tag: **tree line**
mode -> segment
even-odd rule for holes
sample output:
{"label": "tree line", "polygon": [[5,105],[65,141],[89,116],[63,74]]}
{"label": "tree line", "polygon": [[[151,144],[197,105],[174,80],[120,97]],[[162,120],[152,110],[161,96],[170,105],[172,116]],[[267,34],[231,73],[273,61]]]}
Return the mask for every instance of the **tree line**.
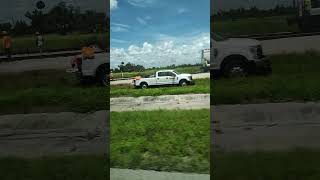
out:
{"label": "tree line", "polygon": [[72,5],[68,5],[64,2],[60,2],[46,13],[40,10],[36,9],[26,12],[25,15],[26,19],[28,19],[30,23],[27,23],[26,20],[20,20],[13,22],[0,24],[0,29],[3,31],[9,31],[15,35],[21,35],[32,34],[37,31],[44,33],[56,33],[65,34],[75,32],[85,33],[104,32],[108,31],[109,23],[109,17],[106,17],[106,14],[101,12],[97,12],[93,10],[89,10],[82,12],[79,7],[75,7]]}
{"label": "tree line", "polygon": [[250,8],[247,9],[243,8],[231,9],[226,11],[222,10],[215,13],[213,14],[215,15],[211,16],[211,19],[219,20],[234,19],[246,18],[255,17],[264,17],[277,16],[290,15],[294,15],[297,11],[298,10],[294,7],[292,6],[288,6],[278,5],[271,9],[260,9],[254,6]]}
{"label": "tree line", "polygon": [[[137,65],[133,63],[128,62],[128,63],[121,62],[121,64],[116,68],[112,68],[111,71],[115,73],[124,72],[143,72],[148,69],[158,69],[160,68],[154,67],[150,68],[146,68],[142,65]],[[187,67],[200,66],[200,64],[188,64],[174,65],[175,64],[164,67],[161,68],[165,69],[175,69],[179,67]]]}

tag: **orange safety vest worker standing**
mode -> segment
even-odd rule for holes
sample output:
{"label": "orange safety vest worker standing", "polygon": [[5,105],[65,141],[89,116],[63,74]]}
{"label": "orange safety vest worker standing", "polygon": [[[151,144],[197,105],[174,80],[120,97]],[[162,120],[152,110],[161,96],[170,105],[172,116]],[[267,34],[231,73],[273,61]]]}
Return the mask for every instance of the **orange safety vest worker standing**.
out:
{"label": "orange safety vest worker standing", "polygon": [[5,53],[10,61],[11,58],[11,50],[12,42],[11,38],[5,30],[3,33],[3,47],[5,51]]}
{"label": "orange safety vest worker standing", "polygon": [[95,50],[94,48],[89,46],[86,46],[82,48],[82,54],[84,59],[93,59],[94,58]]}

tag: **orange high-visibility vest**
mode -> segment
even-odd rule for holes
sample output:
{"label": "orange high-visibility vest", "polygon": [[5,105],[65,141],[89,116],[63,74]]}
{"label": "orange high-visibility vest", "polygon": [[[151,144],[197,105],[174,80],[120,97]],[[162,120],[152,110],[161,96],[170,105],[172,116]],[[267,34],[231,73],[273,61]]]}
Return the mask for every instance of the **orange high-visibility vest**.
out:
{"label": "orange high-visibility vest", "polygon": [[10,36],[4,36],[3,39],[3,46],[6,50],[7,49],[11,48],[11,43],[12,45],[11,38]]}
{"label": "orange high-visibility vest", "polygon": [[83,47],[82,50],[82,54],[84,58],[90,58],[94,57],[95,50],[93,49],[95,48],[87,47]]}

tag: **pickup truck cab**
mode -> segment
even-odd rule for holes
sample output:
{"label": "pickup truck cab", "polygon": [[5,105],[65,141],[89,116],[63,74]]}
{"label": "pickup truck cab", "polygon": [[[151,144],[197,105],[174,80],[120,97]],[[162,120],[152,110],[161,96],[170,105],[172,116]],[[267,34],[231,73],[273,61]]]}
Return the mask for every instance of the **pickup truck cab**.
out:
{"label": "pickup truck cab", "polygon": [[133,80],[133,84],[136,88],[140,88],[144,89],[149,87],[152,86],[160,86],[177,85],[184,86],[194,84],[193,79],[191,74],[181,74],[173,70],[160,70],[162,71],[158,71],[153,75],[147,78],[143,78],[139,77]]}
{"label": "pickup truck cab", "polygon": [[[253,39],[239,38],[225,38],[212,32],[211,37],[211,46],[209,50],[202,50],[202,63],[204,69],[210,69],[212,73],[216,74],[220,74],[226,76],[231,76],[246,75],[253,72],[260,72],[262,71],[267,73],[271,71],[271,64],[264,55],[261,43],[258,41]],[[211,50],[214,53],[210,53]]]}

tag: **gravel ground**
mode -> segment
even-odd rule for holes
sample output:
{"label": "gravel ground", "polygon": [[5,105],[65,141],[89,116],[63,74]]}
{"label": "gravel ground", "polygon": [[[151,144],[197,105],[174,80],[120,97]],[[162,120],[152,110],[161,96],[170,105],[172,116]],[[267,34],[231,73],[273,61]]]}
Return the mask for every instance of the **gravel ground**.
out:
{"label": "gravel ground", "polygon": [[210,109],[210,94],[187,94],[185,95],[174,95],[154,96],[134,97],[130,97],[110,98],[110,107],[111,111],[116,111],[118,112],[125,111],[152,110],[166,109],[170,110],[177,109]]}
{"label": "gravel ground", "polygon": [[196,174],[176,173],[160,172],[152,171],[136,170],[116,169],[111,169],[110,174],[110,179],[115,180],[208,180],[210,179],[210,175],[204,174]]}

